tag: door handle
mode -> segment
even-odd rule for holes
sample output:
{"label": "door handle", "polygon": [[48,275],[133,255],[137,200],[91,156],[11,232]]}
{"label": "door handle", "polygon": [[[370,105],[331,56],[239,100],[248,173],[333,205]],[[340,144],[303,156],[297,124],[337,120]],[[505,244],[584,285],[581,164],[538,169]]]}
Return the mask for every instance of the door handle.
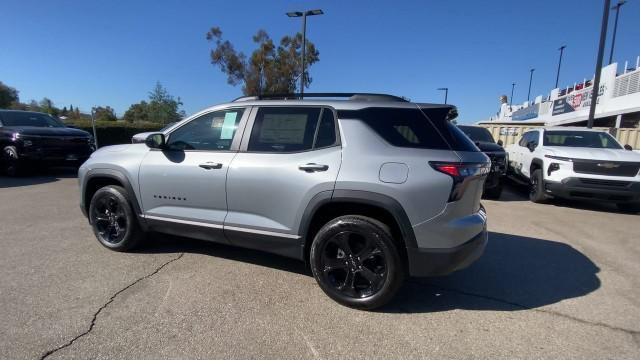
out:
{"label": "door handle", "polygon": [[308,172],[325,171],[329,169],[328,165],[317,164],[313,163],[309,163],[304,165],[299,165],[299,170],[300,170]]}
{"label": "door handle", "polygon": [[205,163],[199,164],[199,168],[200,167],[207,170],[215,169],[219,169],[222,168],[222,164],[220,163],[211,162],[207,162]]}

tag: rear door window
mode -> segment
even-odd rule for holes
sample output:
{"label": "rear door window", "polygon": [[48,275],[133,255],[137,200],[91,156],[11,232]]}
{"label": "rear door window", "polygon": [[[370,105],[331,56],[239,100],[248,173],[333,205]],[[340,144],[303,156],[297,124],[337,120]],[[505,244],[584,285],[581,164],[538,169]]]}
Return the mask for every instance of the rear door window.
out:
{"label": "rear door window", "polygon": [[313,148],[318,124],[322,109],[319,107],[262,107],[257,111],[248,146],[248,151],[261,152],[296,152],[309,150]]}

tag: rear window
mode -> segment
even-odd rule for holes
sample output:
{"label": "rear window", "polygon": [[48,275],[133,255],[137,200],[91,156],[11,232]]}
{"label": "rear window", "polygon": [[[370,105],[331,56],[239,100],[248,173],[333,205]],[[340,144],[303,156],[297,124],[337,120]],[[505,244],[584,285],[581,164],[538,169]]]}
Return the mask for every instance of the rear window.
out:
{"label": "rear window", "polygon": [[445,119],[450,108],[405,109],[397,108],[367,108],[359,110],[343,110],[338,112],[338,117],[346,119],[358,119],[363,121],[393,146],[415,148],[452,150],[463,151],[478,151],[475,145],[454,125]]}

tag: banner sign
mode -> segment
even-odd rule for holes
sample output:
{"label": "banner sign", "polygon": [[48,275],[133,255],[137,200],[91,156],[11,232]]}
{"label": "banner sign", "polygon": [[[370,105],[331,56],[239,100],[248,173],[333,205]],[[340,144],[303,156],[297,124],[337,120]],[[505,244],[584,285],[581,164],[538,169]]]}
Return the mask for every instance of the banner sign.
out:
{"label": "banner sign", "polygon": [[539,114],[540,104],[535,104],[531,106],[528,106],[530,107],[520,109],[512,113],[512,120],[515,121],[522,121],[532,119],[538,117]]}
{"label": "banner sign", "polygon": [[[553,105],[552,116],[558,115],[575,111],[590,107],[591,103],[591,89],[586,89],[585,91],[575,92],[570,94],[565,97],[555,100],[554,99]],[[599,98],[604,94],[605,86],[604,84],[599,87],[597,103],[599,103]]]}

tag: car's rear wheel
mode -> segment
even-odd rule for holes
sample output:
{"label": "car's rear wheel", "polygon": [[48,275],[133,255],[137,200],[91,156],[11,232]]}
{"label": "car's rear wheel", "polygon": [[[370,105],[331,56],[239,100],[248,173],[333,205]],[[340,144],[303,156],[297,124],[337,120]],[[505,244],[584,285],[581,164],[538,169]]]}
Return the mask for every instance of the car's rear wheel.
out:
{"label": "car's rear wheel", "polygon": [[126,251],[135,247],[142,239],[144,235],[139,226],[137,218],[131,206],[126,190],[120,186],[110,185],[98,190],[93,196],[90,204],[89,213],[89,218],[95,235],[98,241],[104,246],[115,251]]}
{"label": "car's rear wheel", "polygon": [[530,190],[529,197],[531,202],[538,203],[543,203],[548,199],[544,191],[544,182],[542,172],[540,169],[536,169],[531,173],[530,180]]}
{"label": "car's rear wheel", "polygon": [[4,169],[5,173],[9,176],[16,176],[20,174],[20,161],[19,156],[17,150],[15,146],[7,146],[3,148],[2,161],[4,165]]}
{"label": "car's rear wheel", "polygon": [[313,240],[310,253],[310,262],[313,275],[324,292],[334,300],[344,305],[357,308],[372,309],[382,306],[392,299],[401,286],[405,275],[399,254],[388,226],[374,219],[357,215],[348,215],[333,219],[322,227]]}

